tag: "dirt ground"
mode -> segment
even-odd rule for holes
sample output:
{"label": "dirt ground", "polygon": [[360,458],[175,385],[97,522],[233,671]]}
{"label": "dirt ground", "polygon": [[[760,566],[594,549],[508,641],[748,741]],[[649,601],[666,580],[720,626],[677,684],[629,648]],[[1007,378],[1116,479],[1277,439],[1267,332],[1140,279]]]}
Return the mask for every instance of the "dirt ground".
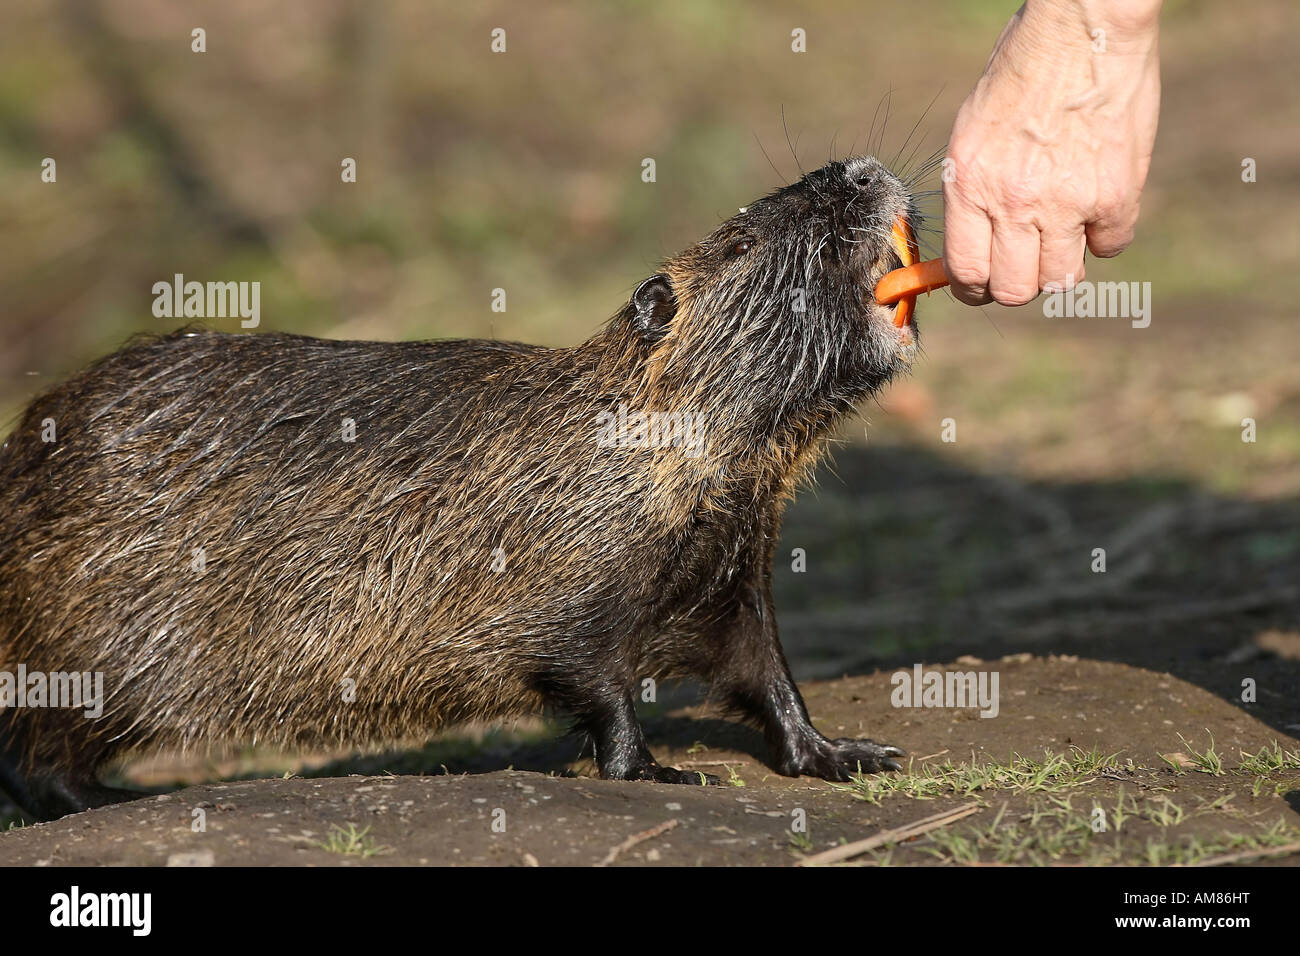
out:
{"label": "dirt ground", "polygon": [[[487,744],[458,759],[433,747],[423,754],[428,774],[263,779],[201,785],[0,834],[0,865],[635,865],[792,865],[818,852],[914,822],[947,808],[974,806],[977,811],[949,826],[854,857],[852,863],[1214,863],[1238,853],[1251,863],[1300,863],[1300,741],[1268,724],[1273,710],[1238,707],[1173,675],[1102,661],[1020,655],[999,661],[953,663],[959,669],[1000,673],[1000,715],[984,720],[973,710],[895,709],[888,671],[805,685],[813,719],[828,733],[872,736],[905,746],[913,756],[908,772],[841,785],[776,776],[762,762],[759,735],[693,707],[673,709],[646,721],[653,748],[661,760],[714,772],[725,782],[712,788],[612,782],[591,778],[576,741],[565,737]],[[1270,749],[1277,741],[1284,766],[1258,773],[1239,771],[1242,755]],[[1218,773],[1192,765],[1211,742],[1224,763]],[[988,775],[969,773],[971,767],[999,768]]]}

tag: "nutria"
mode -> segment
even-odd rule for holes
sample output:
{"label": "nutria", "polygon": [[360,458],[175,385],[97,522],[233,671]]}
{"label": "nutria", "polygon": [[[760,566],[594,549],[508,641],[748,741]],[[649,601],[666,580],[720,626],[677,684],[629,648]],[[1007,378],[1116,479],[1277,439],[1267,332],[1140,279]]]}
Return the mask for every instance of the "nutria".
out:
{"label": "nutria", "polygon": [[[311,745],[404,740],[465,719],[495,719],[555,706],[591,737],[603,777],[679,783],[715,782],[704,775],[659,765],[648,749],[633,704],[644,678],[702,678],[722,705],[762,728],[777,772],[843,780],[852,772],[897,769],[900,749],[861,739],[828,739],[813,727],[778,643],[770,574],[784,506],[818,459],[833,424],[907,367],[915,341],[870,294],[877,277],[901,263],[889,240],[896,216],[918,217],[905,185],[872,157],[830,164],[750,205],[639,284],[624,307],[586,343],[568,349],[474,340],[380,343],[190,330],[135,341],[33,401],[0,454],[0,671],[103,672],[104,700],[97,720],[70,708],[11,706],[0,712],[0,781],[29,812],[47,817],[130,796],[99,786],[95,770],[125,752],[233,742]],[[603,441],[631,420],[636,434]]]}

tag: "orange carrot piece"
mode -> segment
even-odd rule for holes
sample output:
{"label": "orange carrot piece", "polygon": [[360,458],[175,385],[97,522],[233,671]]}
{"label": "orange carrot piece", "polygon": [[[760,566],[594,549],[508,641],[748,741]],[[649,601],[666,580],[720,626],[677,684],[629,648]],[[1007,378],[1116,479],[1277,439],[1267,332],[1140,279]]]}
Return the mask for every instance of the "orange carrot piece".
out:
{"label": "orange carrot piece", "polygon": [[913,294],[913,296],[904,296],[899,300],[894,313],[894,323],[897,328],[905,328],[908,324],[914,311],[916,298]]}
{"label": "orange carrot piece", "polygon": [[[900,215],[894,220],[891,238],[893,246],[903,264],[903,268],[889,273],[881,279],[874,291],[875,299],[882,304],[898,303],[894,317],[894,325],[899,328],[906,328],[915,309],[916,292],[938,287],[933,285],[926,289],[911,289],[908,284],[891,293],[890,299],[882,298],[882,287],[889,292],[889,280],[915,269],[935,265],[937,261],[918,265],[919,251],[915,236],[907,219]],[[943,276],[941,263],[938,263],[939,275]],[[940,285],[947,281],[945,276]]]}
{"label": "orange carrot piece", "polygon": [[905,267],[914,264],[918,257],[918,249],[914,235],[909,223],[905,217],[897,216],[893,224],[892,231],[892,243],[902,262]]}
{"label": "orange carrot piece", "polygon": [[926,293],[950,284],[941,259],[933,259],[909,265],[885,274],[876,285],[874,295],[877,302],[883,305],[891,304],[909,296],[914,298],[919,293]]}

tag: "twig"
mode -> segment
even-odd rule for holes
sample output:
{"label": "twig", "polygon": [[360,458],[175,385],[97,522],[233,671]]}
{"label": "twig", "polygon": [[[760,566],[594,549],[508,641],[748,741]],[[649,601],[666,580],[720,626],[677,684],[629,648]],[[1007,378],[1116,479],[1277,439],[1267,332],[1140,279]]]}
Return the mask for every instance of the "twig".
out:
{"label": "twig", "polygon": [[1261,857],[1286,855],[1291,853],[1300,852],[1300,841],[1280,846],[1245,851],[1213,857],[1190,865],[1200,867],[1217,866],[1249,859],[1253,859]]}
{"label": "twig", "polygon": [[674,818],[644,831],[631,836],[615,847],[611,848],[603,860],[594,865],[598,867],[607,866],[615,861],[620,854],[643,842],[654,838],[676,827],[679,821]]}
{"label": "twig", "polygon": [[955,822],[978,811],[981,806],[973,804],[940,812],[900,828],[882,831],[868,838],[834,848],[801,860],[797,866],[812,866],[838,862],[852,858],[884,844],[900,842]]}

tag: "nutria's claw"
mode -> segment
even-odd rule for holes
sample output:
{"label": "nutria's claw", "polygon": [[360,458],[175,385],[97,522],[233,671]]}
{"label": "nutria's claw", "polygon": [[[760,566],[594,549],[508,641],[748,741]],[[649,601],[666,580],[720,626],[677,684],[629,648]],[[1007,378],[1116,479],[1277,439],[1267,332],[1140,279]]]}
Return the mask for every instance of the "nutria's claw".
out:
{"label": "nutria's claw", "polygon": [[806,775],[834,781],[849,781],[854,774],[876,773],[887,770],[900,771],[902,767],[894,757],[906,756],[906,752],[899,747],[879,744],[868,739],[842,738],[828,740],[824,739],[819,751],[806,756],[794,766],[778,767],[781,772],[790,775]]}

